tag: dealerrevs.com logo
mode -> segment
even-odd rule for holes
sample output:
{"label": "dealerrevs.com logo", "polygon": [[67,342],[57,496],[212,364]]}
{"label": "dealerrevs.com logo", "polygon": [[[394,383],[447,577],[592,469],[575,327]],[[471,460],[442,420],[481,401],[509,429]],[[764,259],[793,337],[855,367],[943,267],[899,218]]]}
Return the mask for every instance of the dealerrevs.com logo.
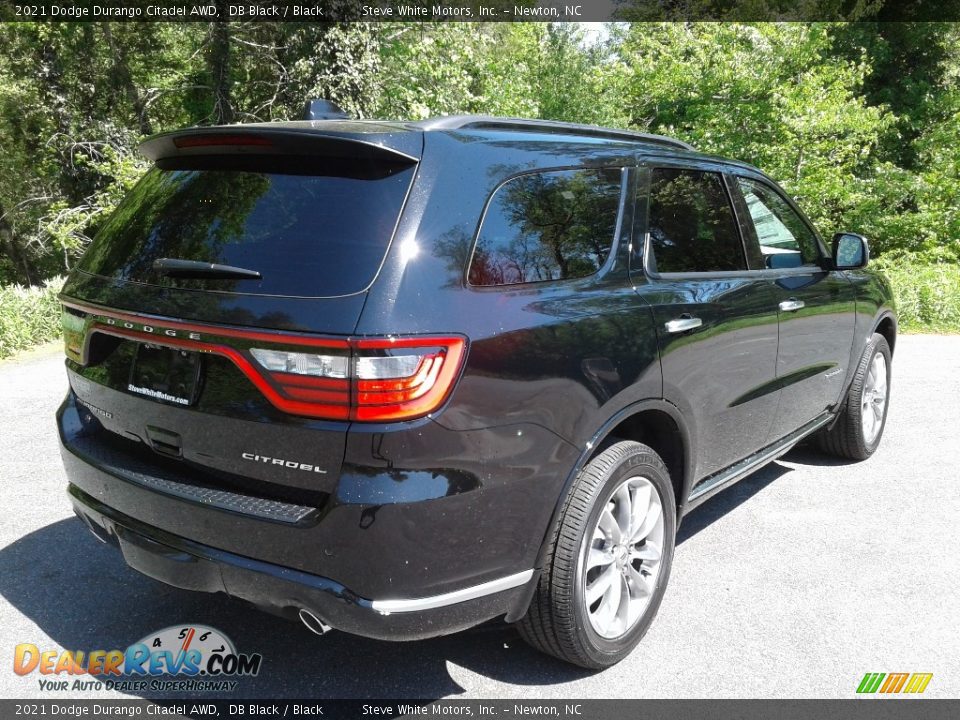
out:
{"label": "dealerrevs.com logo", "polygon": [[37,674],[40,689],[46,691],[76,691],[109,689],[123,692],[158,691],[176,692],[217,691],[232,691],[236,689],[239,677],[256,676],[260,671],[262,656],[258,653],[238,653],[233,643],[226,635],[212,627],[195,624],[169,627],[147,636],[123,650],[40,650],[35,644],[23,643],[16,645],[14,656],[14,673],[23,676]]}

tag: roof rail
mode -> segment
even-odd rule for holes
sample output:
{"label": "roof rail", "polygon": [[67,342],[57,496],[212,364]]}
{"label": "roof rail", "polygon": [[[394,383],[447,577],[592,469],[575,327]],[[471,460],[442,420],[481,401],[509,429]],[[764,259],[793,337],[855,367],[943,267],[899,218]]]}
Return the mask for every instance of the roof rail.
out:
{"label": "roof rail", "polygon": [[695,151],[694,147],[680,140],[660,135],[628,130],[607,128],[594,125],[580,124],[549,120],[510,118],[482,115],[455,115],[427,119],[413,124],[424,130],[446,130],[477,129],[508,130],[512,129],[534,131],[538,130],[557,133],[564,132],[594,137],[602,137],[654,143],[678,148],[690,151]]}

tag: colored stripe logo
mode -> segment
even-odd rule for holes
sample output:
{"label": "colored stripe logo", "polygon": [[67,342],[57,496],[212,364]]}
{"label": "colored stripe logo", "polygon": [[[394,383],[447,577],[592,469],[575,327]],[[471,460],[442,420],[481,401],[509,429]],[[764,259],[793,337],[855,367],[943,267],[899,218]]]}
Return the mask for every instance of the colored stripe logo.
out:
{"label": "colored stripe logo", "polygon": [[887,694],[918,694],[923,693],[933,676],[932,673],[866,673],[860,683],[856,691],[859,694],[872,694],[876,693]]}

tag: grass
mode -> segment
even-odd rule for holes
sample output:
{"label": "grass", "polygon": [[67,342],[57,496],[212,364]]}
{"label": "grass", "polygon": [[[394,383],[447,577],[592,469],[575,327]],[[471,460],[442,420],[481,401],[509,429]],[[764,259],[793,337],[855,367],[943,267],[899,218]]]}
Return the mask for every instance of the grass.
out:
{"label": "grass", "polygon": [[17,285],[11,286],[0,286],[0,358],[7,357],[15,353],[58,338],[61,334],[60,304],[57,298],[64,281],[61,276],[47,281],[43,286],[25,287]]}
{"label": "grass", "polygon": [[892,262],[881,259],[877,264],[890,281],[896,298],[900,332],[912,333],[960,333],[960,266],[947,264],[921,264],[906,262]]}
{"label": "grass", "polygon": [[[900,331],[908,333],[960,333],[960,266],[949,264],[927,264],[882,258],[874,262],[890,280],[897,302]],[[61,276],[36,287],[0,286],[0,359],[60,337],[61,333],[60,307],[57,297],[64,280]]]}

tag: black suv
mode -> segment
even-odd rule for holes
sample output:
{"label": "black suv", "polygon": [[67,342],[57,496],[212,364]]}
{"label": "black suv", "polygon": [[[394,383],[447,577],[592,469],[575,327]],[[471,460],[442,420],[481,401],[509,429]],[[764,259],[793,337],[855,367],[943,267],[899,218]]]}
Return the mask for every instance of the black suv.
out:
{"label": "black suv", "polygon": [[502,616],[535,647],[573,663],[594,668],[617,663],[637,643],[655,617],[670,573],[677,524],[692,508],[810,436],[826,451],[855,460],[871,456],[883,433],[897,324],[888,283],[869,269],[867,242],[859,235],[837,234],[829,252],[811,224],[776,184],[749,165],[704,155],[667,137],[561,123],[461,115],[419,122],[324,120],[191,129],[148,138],[141,150],[155,164],[99,231],[62,293],[69,392],[58,414],[62,452],[75,511],[99,539],[118,545],[130,567],[173,586],[242,598],[267,611],[299,619],[317,634],[333,628],[378,639],[414,639],[449,633]]}

